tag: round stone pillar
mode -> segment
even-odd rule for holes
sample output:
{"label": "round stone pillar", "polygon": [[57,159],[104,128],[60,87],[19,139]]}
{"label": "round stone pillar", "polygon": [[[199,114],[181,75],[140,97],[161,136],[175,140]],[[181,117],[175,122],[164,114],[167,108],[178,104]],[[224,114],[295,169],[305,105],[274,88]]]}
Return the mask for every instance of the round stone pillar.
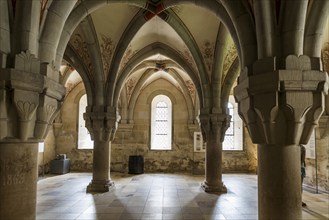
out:
{"label": "round stone pillar", "polygon": [[109,191],[109,190],[114,183],[110,180],[110,157],[111,159],[110,152],[110,142],[106,141],[94,140],[93,162],[93,178],[90,184],[88,185],[87,190],[89,192],[105,192]]}
{"label": "round stone pillar", "polygon": [[224,139],[225,133],[229,125],[230,117],[229,115],[220,113],[216,113],[208,114],[203,113],[199,115],[203,137],[206,141],[206,148],[205,171],[205,180],[201,185],[205,192],[212,192],[223,193],[227,192],[227,188],[225,186],[222,181],[222,143]]}
{"label": "round stone pillar", "polygon": [[235,87],[234,94],[237,101],[239,113],[247,127],[253,142],[258,144],[258,194],[259,198],[258,207],[259,219],[301,219],[301,209],[302,205],[301,194],[301,166],[299,145],[307,143],[312,132],[324,110],[324,95],[328,93],[328,77],[327,73],[320,71],[320,65],[316,60],[304,55],[300,56],[290,55],[285,58],[282,69],[277,69],[279,65],[275,56],[256,61],[251,68],[245,67],[240,74],[237,87]]}
{"label": "round stone pillar", "polygon": [[38,147],[38,143],[8,143],[0,142],[0,169],[1,173],[0,178],[0,219],[8,220],[13,219],[36,219],[36,195],[38,172],[37,173]]}
{"label": "round stone pillar", "polygon": [[258,201],[261,206],[259,212],[259,219],[270,219],[286,220],[295,219],[301,219],[301,206],[302,202],[301,195],[301,182],[300,147],[295,145],[289,145],[285,146],[279,145],[258,145]]}
{"label": "round stone pillar", "polygon": [[8,220],[29,219],[35,219],[36,215],[36,201],[38,169],[38,143],[44,139],[60,108],[63,99],[66,93],[65,88],[59,82],[60,73],[47,63],[40,63],[39,59],[28,51],[23,51],[15,55],[14,66],[6,69],[0,68],[0,219]]}
{"label": "round stone pillar", "polygon": [[215,142],[209,143],[207,142],[206,150],[205,167],[205,180],[202,184],[202,188],[203,188],[205,192],[227,192],[227,190],[225,186],[222,181],[222,143],[213,143]]}
{"label": "round stone pillar", "polygon": [[116,132],[120,116],[118,115],[115,107],[103,106],[87,106],[86,111],[84,115],[84,119],[86,120],[86,126],[88,129],[94,142],[93,159],[93,178],[91,182],[87,188],[87,192],[105,192],[109,191],[112,186],[114,186],[114,182],[110,178],[110,170],[111,148],[110,146]]}

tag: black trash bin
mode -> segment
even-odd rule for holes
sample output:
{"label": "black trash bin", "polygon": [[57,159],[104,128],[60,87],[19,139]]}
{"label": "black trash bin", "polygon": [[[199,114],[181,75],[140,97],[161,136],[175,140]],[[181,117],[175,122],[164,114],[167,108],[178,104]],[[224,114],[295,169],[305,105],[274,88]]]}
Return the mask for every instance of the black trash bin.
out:
{"label": "black trash bin", "polygon": [[134,156],[129,156],[128,173],[131,174],[140,174],[144,173],[144,160],[143,156],[137,155],[132,155]]}

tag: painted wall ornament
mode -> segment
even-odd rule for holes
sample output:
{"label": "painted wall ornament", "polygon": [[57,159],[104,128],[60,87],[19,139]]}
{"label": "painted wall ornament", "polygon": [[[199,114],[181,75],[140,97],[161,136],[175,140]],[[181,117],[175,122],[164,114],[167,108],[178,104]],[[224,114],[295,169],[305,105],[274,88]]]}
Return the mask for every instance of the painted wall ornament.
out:
{"label": "painted wall ornament", "polygon": [[84,40],[80,34],[75,34],[72,38],[70,42],[82,60],[85,64],[89,72],[93,72],[93,68],[89,53],[87,44]]}
{"label": "painted wall ornament", "polygon": [[211,42],[207,40],[203,42],[202,49],[202,54],[208,71],[209,71],[210,74],[212,70],[213,59],[214,57],[214,53],[215,43]]}
{"label": "painted wall ornament", "polygon": [[223,69],[223,74],[226,75],[229,69],[233,63],[237,56],[237,52],[236,48],[234,44],[233,44],[228,48],[224,62]]}
{"label": "painted wall ornament", "polygon": [[127,49],[124,54],[120,64],[119,71],[119,73],[129,61],[138,51],[139,50],[133,50],[131,45],[130,44],[127,48]]}
{"label": "painted wall ornament", "polygon": [[102,42],[100,46],[101,48],[101,54],[103,66],[104,73],[107,74],[109,70],[110,65],[113,54],[115,48],[115,44],[111,38],[103,34],[101,34]]}

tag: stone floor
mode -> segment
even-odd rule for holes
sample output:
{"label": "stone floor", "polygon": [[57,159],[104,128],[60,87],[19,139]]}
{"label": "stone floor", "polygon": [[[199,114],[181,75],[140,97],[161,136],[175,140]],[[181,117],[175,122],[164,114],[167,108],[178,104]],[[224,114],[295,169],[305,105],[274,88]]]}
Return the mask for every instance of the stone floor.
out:
{"label": "stone floor", "polygon": [[[70,173],[68,174],[49,177],[39,180],[38,185],[37,208],[37,219],[55,219],[59,220],[70,219],[108,219],[112,220],[119,219],[148,219],[152,220],[163,219],[217,219],[221,220],[242,219],[247,219],[252,220],[257,219],[257,176],[244,174],[227,174],[223,176],[224,182],[228,189],[228,193],[220,195],[204,193],[200,188],[200,184],[204,177],[181,174],[151,174],[133,175],[112,173],[112,177],[116,185],[114,189],[109,192],[101,194],[86,194],[86,187],[91,179],[91,174],[87,173]],[[303,219],[329,219],[329,198],[328,194],[313,194],[304,190],[303,199],[307,204],[307,208],[303,208]]]}

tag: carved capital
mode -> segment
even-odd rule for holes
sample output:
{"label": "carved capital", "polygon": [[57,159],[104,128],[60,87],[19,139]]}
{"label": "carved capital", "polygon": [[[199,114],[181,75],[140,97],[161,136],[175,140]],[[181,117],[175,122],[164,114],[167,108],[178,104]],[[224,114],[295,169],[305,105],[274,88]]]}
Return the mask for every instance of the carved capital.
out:
{"label": "carved capital", "polygon": [[239,106],[239,113],[247,127],[254,143],[261,144],[306,144],[312,131],[318,120],[324,110],[324,95],[328,93],[328,77],[326,73],[318,70],[312,70],[312,67],[318,67],[306,56],[297,57],[291,55],[286,58],[286,69],[275,70],[275,65],[271,66],[273,70],[268,72],[261,72],[260,70],[268,68],[269,59],[262,61],[258,61],[254,64],[253,71],[246,68],[243,69],[238,85],[234,90],[234,94]]}
{"label": "carved capital", "polygon": [[105,106],[87,106],[86,111],[84,114],[84,118],[86,122],[86,126],[90,133],[93,140],[107,141],[111,140],[112,141],[114,139],[115,133],[118,127],[118,123],[120,119],[120,117],[115,107]]}
{"label": "carved capital", "polygon": [[229,126],[231,117],[229,114],[223,113],[202,113],[202,110],[199,116],[199,121],[203,137],[206,141],[208,141],[210,137],[219,138],[220,138],[220,142],[224,142],[225,133]]}
{"label": "carved capital", "polygon": [[40,63],[39,59],[37,59],[33,53],[32,55],[28,49],[27,51],[23,51],[15,56],[15,69],[18,70],[35,74],[39,74],[40,72]]}
{"label": "carved capital", "polygon": [[35,137],[39,139],[43,139],[46,135],[49,128],[49,127],[54,120],[60,108],[61,104],[60,102],[59,102],[55,99],[45,95],[41,94],[39,97],[39,106],[37,110],[37,118],[35,127],[34,132]]}
{"label": "carved capital", "polygon": [[[52,122],[56,114],[65,95],[65,88],[56,81],[56,77],[52,77],[44,71],[45,64],[40,64],[40,60],[28,51],[15,55],[14,69],[0,69],[0,122],[1,126],[0,137],[1,142],[13,141],[30,142],[34,142],[39,141],[46,137],[47,129]],[[55,76],[57,72],[52,69],[52,72]]]}
{"label": "carved capital", "polygon": [[121,116],[119,115],[117,110],[116,107],[107,107],[106,122],[106,127],[107,129],[110,133],[110,140],[113,141],[118,127],[118,124],[121,118]]}
{"label": "carved capital", "polygon": [[14,103],[18,117],[19,129],[19,138],[23,141],[25,141],[32,136],[33,121],[32,120],[35,116],[36,110],[39,104],[38,93],[34,92],[15,89],[13,93],[14,97]]}

